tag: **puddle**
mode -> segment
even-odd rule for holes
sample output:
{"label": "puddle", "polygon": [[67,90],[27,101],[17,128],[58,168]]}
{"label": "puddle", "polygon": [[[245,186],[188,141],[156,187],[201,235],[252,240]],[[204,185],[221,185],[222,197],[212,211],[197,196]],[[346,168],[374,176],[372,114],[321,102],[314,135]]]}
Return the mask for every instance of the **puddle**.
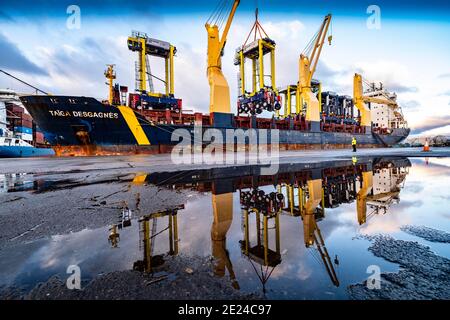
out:
{"label": "puddle", "polygon": [[[142,272],[156,272],[169,256],[183,255],[188,256],[212,257],[217,261],[211,271],[215,276],[227,278],[231,286],[245,292],[260,292],[273,299],[348,299],[346,286],[368,279],[368,266],[377,265],[384,272],[397,271],[399,266],[372,255],[367,249],[369,241],[355,238],[358,234],[389,234],[399,239],[412,240],[428,245],[438,254],[450,257],[448,244],[432,243],[400,231],[402,225],[423,225],[449,232],[449,214],[446,206],[450,198],[444,176],[450,176],[450,166],[446,164],[399,158],[362,159],[355,163],[346,160],[317,164],[282,164],[276,176],[261,176],[259,166],[242,167],[237,170],[228,168],[167,173],[138,174],[128,183],[130,192],[136,187],[156,185],[161,188],[194,190],[196,194],[183,203],[171,203],[171,209],[158,212],[142,212],[146,210],[141,202],[139,217],[131,210],[118,210],[119,220],[117,224],[24,243],[0,251],[0,286],[15,286],[27,290],[55,275],[65,279],[67,266],[75,264],[80,266],[84,283],[99,275],[114,271],[135,270]],[[44,176],[35,181],[31,175],[0,176],[3,192],[52,190],[49,186],[61,185],[61,181],[46,181]]]}

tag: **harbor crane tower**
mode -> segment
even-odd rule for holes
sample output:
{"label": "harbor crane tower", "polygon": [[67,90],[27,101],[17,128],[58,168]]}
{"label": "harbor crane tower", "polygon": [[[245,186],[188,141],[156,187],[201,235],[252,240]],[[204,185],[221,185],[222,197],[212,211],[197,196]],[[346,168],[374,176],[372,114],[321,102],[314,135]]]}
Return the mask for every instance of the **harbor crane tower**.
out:
{"label": "harbor crane tower", "polygon": [[[233,115],[231,112],[230,99],[230,92],[228,83],[222,71],[222,58],[229,31],[237,9],[241,0],[234,0],[231,8],[227,8],[227,0],[214,11],[208,20],[205,25],[208,37],[207,54],[207,75],[210,88],[210,113],[212,117],[212,122],[220,126],[231,126]],[[220,36],[220,30],[221,22],[227,20]]]}

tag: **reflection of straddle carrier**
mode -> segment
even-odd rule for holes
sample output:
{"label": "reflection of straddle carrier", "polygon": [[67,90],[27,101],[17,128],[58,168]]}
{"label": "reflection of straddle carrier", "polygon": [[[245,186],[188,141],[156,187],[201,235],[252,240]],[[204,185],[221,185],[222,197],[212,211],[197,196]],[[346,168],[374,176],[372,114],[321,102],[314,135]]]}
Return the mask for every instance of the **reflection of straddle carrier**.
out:
{"label": "reflection of straddle carrier", "polygon": [[[169,250],[166,254],[173,256],[178,254],[178,231],[177,216],[178,210],[183,209],[185,206],[180,206],[169,210],[153,213],[139,219],[140,231],[140,249],[143,250],[143,260],[136,261],[133,265],[133,269],[138,271],[150,273],[157,267],[162,265],[164,262],[164,254],[154,254],[154,247],[157,236],[168,230],[169,242]],[[167,216],[168,220],[168,226],[160,231],[157,231],[157,220]]]}
{"label": "reflection of straddle carrier", "polygon": [[[283,195],[275,193],[267,195],[261,190],[255,189],[249,192],[241,192],[241,205],[244,221],[243,220],[244,235],[245,239],[240,241],[241,247],[241,252],[248,258],[252,265],[263,286],[263,292],[266,292],[265,286],[271,275],[277,266],[281,263],[280,242],[280,233],[279,214],[283,205]],[[250,222],[249,215],[255,214],[256,240],[256,244],[252,245],[250,238]],[[275,250],[270,248],[269,235],[269,230],[274,230],[275,234]],[[255,262],[260,265],[260,270],[258,271],[254,263]],[[269,221],[273,221],[273,227],[269,227]]]}

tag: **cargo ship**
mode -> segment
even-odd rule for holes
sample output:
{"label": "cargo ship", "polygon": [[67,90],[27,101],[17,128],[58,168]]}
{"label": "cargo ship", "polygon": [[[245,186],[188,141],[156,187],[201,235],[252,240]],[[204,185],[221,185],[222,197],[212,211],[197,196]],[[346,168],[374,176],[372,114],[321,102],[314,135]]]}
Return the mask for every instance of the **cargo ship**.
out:
{"label": "cargo ship", "polygon": [[[92,97],[40,95],[22,96],[20,99],[58,155],[89,155],[139,153],[169,153],[180,139],[174,131],[183,128],[194,142],[200,138],[194,134],[200,131],[201,142],[205,147],[209,143],[201,138],[211,128],[225,136],[230,131],[247,133],[251,130],[256,133],[257,141],[244,140],[242,144],[247,147],[252,143],[270,145],[274,144],[272,132],[277,131],[277,146],[282,150],[349,148],[354,137],[360,147],[388,147],[400,143],[411,133],[394,95],[380,85],[371,84],[364,92],[362,75],[354,74],[354,97],[338,95],[332,92],[322,92],[322,84],[313,77],[331,21],[331,15],[326,16],[318,32],[311,41],[312,45],[299,58],[299,82],[279,89],[275,82],[275,42],[266,35],[256,15],[256,21],[244,45],[237,49],[234,62],[239,68],[239,93],[236,112],[231,111],[229,86],[222,72],[222,57],[228,32],[240,1],[236,0],[228,11],[228,17],[220,17],[227,22],[221,35],[216,21],[208,21],[206,25],[208,36],[207,72],[210,89],[210,114],[190,112],[184,110],[181,99],[174,98],[174,57],[177,51],[175,46],[167,42],[151,38],[147,34],[134,31],[128,39],[128,49],[138,55],[136,66],[136,93],[128,93],[128,87],[114,83],[116,76],[113,65],[109,65],[105,73],[109,87],[109,100],[100,101]],[[166,75],[159,77],[152,74],[148,56],[164,59]],[[252,64],[252,89],[246,88],[245,64],[248,59]],[[165,92],[159,93],[154,90],[154,79],[161,81],[165,87]],[[269,68],[264,69],[265,55],[270,55],[272,61]],[[253,30],[255,39],[248,42]],[[269,77],[264,70],[271,70]],[[234,147],[239,149],[239,140]],[[330,43],[333,36],[327,36]]]}
{"label": "cargo ship", "polygon": [[34,123],[31,116],[25,112],[17,95],[14,91],[4,89],[0,91],[0,158],[34,157],[49,156],[55,155],[55,151],[45,144],[44,135]]}

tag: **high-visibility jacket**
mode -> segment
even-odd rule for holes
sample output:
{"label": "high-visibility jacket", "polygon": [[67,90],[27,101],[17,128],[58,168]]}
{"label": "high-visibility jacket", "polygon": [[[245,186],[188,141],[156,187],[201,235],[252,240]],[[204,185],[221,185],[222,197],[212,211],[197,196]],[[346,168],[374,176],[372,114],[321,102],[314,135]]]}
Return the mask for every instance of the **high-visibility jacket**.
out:
{"label": "high-visibility jacket", "polygon": [[354,137],[352,140],[352,145],[356,145],[357,143],[356,139]]}

